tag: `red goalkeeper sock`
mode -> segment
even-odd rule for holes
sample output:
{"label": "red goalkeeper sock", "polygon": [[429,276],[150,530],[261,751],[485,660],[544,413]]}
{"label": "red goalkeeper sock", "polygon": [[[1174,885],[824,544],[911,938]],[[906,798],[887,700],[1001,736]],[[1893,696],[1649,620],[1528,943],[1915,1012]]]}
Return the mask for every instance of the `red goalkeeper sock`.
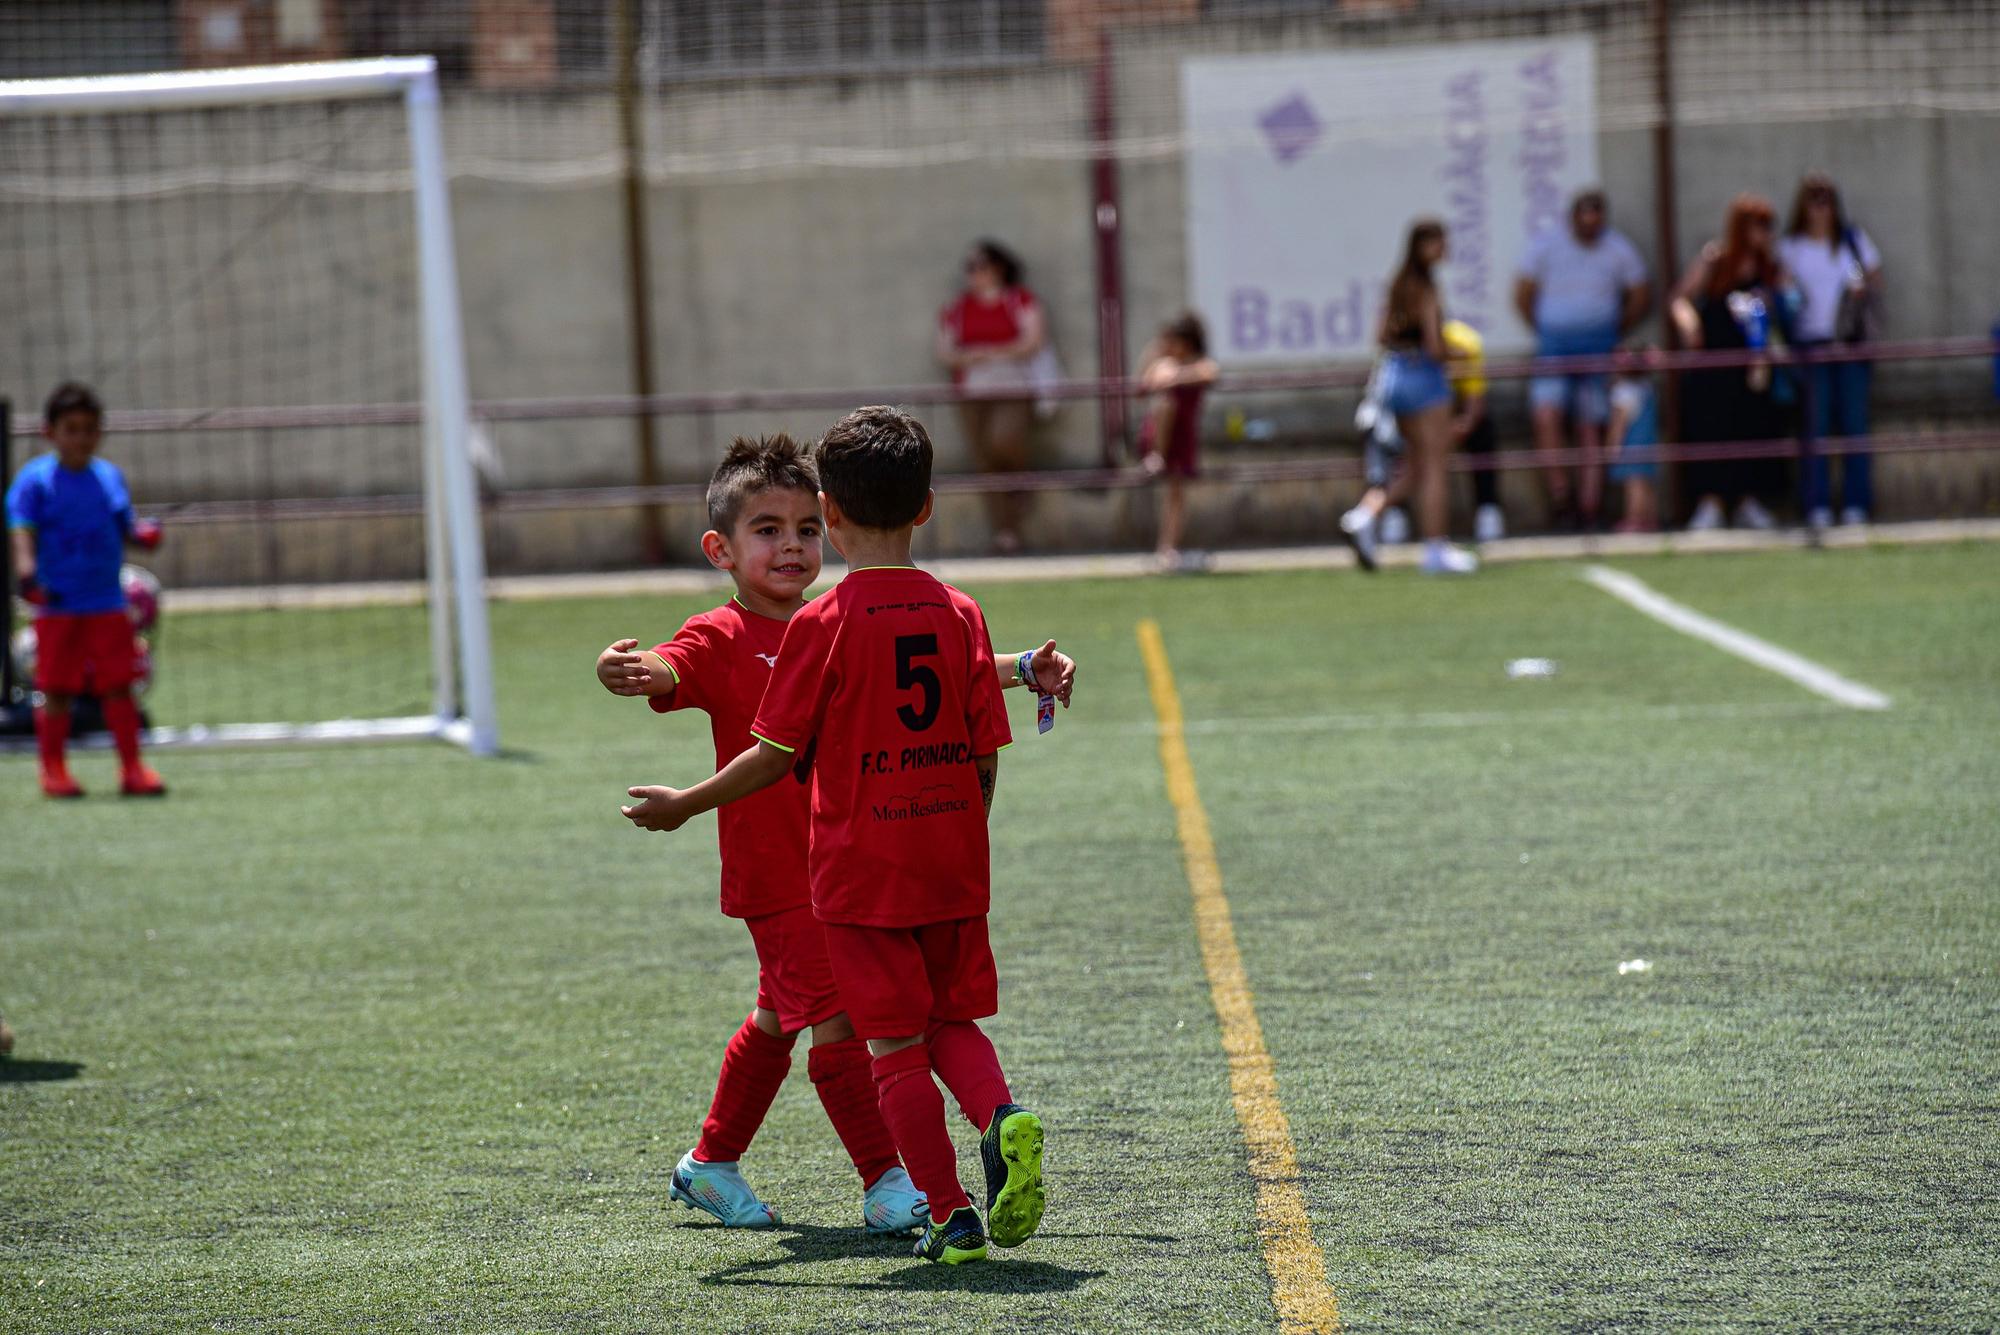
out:
{"label": "red goalkeeper sock", "polygon": [[866,1186],[871,1186],[898,1163],[895,1143],[883,1118],[865,1041],[857,1037],[830,1044],[815,1044],[808,1053],[809,1076],[832,1125]]}
{"label": "red goalkeeper sock", "polygon": [[726,1047],[716,1091],[694,1155],[703,1162],[734,1162],[741,1158],[762,1123],[789,1069],[793,1037],[774,1037],[758,1027],[752,1018],[747,1018]]}
{"label": "red goalkeeper sock", "polygon": [[53,712],[44,707],[34,711],[41,774],[44,779],[67,779],[65,751],[71,724],[71,716],[68,710]]}
{"label": "red goalkeeper sock", "polygon": [[872,1067],[882,1114],[913,1182],[928,1200],[932,1219],[941,1221],[971,1202],[957,1177],[956,1154],[946,1126],[943,1099],[931,1077],[929,1057],[922,1043],[873,1059]]}
{"label": "red goalkeeper sock", "polygon": [[140,768],[140,718],[136,704],[128,694],[104,697],[101,702],[101,711],[107,729],[111,732],[123,771],[128,775],[136,773]]}
{"label": "red goalkeeper sock", "polygon": [[931,1067],[956,1098],[964,1115],[983,1135],[996,1109],[1013,1100],[993,1046],[976,1022],[956,1021],[934,1024],[926,1035]]}

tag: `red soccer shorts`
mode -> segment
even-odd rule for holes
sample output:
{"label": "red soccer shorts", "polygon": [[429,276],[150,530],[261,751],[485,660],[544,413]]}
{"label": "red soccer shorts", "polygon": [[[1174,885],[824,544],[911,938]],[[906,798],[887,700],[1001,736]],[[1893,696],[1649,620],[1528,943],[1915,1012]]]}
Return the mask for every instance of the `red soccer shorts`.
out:
{"label": "red soccer shorts", "polygon": [[825,930],[808,905],[746,920],[759,962],[758,1006],[775,1014],[783,1031],[790,1034],[831,1018],[843,1010],[830,964]]}
{"label": "red soccer shorts", "polygon": [[95,614],[46,614],[36,618],[36,688],[45,694],[70,695],[89,693],[103,695],[128,687],[135,678],[139,657],[133,625],[123,609]]}
{"label": "red soccer shorts", "polygon": [[998,983],[984,915],[908,928],[888,928],[826,923],[826,940],[840,994],[857,1035],[863,1038],[897,1038],[923,1034],[932,1022],[982,1019],[997,1013]]}

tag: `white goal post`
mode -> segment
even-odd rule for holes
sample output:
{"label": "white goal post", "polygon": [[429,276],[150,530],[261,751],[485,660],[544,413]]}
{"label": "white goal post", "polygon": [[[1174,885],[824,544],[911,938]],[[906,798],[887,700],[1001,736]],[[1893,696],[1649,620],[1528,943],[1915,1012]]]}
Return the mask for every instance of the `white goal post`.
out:
{"label": "white goal post", "polygon": [[316,723],[237,723],[157,729],[156,742],[225,744],[344,741],[432,736],[457,742],[479,756],[496,754],[499,744],[485,595],[485,555],[471,454],[471,423],[436,62],[428,56],[202,71],[0,82],[0,119],[189,111],[306,102],[328,103],[400,98],[406,120],[414,227],[421,371],[423,531],[433,709],[430,716],[346,719]]}

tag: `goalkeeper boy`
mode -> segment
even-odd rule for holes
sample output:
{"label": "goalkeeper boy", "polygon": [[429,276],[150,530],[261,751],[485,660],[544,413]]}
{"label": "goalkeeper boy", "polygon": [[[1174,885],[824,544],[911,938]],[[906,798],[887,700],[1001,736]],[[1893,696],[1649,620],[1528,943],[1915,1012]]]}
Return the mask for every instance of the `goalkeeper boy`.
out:
{"label": "goalkeeper boy", "polygon": [[[738,1165],[786,1076],[797,1034],[812,1029],[808,1076],[864,1184],[863,1223],[873,1233],[909,1232],[927,1223],[927,1205],[902,1166],[877,1101],[869,1055],[837,995],[823,927],[811,910],[807,863],[811,751],[805,747],[782,782],[723,810],[719,817],[722,912],[746,920],[760,964],[755,1008],[728,1044],[702,1137],[674,1171],[669,1194],[733,1227],[769,1227],[778,1217],[745,1182]],[[737,592],[719,608],[690,619],[672,639],[643,655],[629,638],[610,645],[598,658],[598,678],[614,694],[649,696],[654,711],[699,708],[710,716],[718,767],[756,743],[750,731],[787,629],[821,570],[822,527],[813,468],[793,439],[737,440],[711,478],[707,500],[712,529],[702,539],[705,556],[731,576]],[[1050,642],[1034,652],[1009,657],[998,671],[1001,685],[1038,684],[1068,703],[1075,665]]]}
{"label": "goalkeeper boy", "polygon": [[7,492],[6,511],[19,594],[36,609],[36,688],[43,700],[35,715],[42,791],[51,798],[79,798],[84,792],[67,770],[66,753],[74,697],[95,693],[121,762],[121,791],[128,796],[157,796],[166,793],[161,778],[141,761],[139,712],[130,692],[139,655],[120,577],[125,543],[154,548],[161,538],[158,523],[136,519],[122,474],[114,464],[95,456],[102,439],[102,405],[91,389],[73,382],[58,387],[45,402],[43,431],[54,450],[26,463]]}

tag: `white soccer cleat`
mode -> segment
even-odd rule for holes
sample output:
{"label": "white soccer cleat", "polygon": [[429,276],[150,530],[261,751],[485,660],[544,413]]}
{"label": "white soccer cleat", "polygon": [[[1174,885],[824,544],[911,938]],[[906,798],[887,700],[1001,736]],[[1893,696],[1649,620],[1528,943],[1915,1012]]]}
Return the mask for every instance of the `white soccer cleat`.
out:
{"label": "white soccer cleat", "polygon": [[672,1175],[669,1193],[670,1198],[707,1213],[729,1228],[771,1228],[779,1223],[777,1212],[763,1203],[743,1178],[736,1162],[709,1163],[697,1160],[691,1151],[682,1157]]}
{"label": "white soccer cleat", "polygon": [[1871,521],[1867,511],[1857,506],[1848,506],[1841,511],[1840,522],[1846,526],[1865,526]]}
{"label": "white soccer cleat", "polygon": [[1497,504],[1488,503],[1478,507],[1475,516],[1474,534],[1476,542],[1485,543],[1504,539],[1506,530],[1503,512]]}
{"label": "white soccer cleat", "polygon": [[904,1168],[899,1165],[889,1170],[865,1191],[862,1210],[864,1226],[870,1234],[901,1235],[919,1231],[930,1223],[930,1213],[927,1201],[915,1187]]}
{"label": "white soccer cleat", "polygon": [[1806,521],[1809,528],[1816,529],[1823,529],[1831,527],[1833,523],[1833,515],[1830,507],[1818,506],[1809,510]]}
{"label": "white soccer cleat", "polygon": [[1774,516],[1754,498],[1746,498],[1737,506],[1736,521],[1739,527],[1757,531],[1772,531],[1778,526]]}
{"label": "white soccer cleat", "polygon": [[1365,507],[1358,505],[1344,513],[1339,522],[1341,534],[1353,550],[1360,568],[1371,572],[1377,570],[1376,543],[1374,529],[1374,516]]}
{"label": "white soccer cleat", "polygon": [[1466,575],[1477,572],[1480,562],[1473,553],[1442,542],[1427,543],[1420,567],[1423,574]]}
{"label": "white soccer cleat", "polygon": [[1711,497],[1699,502],[1687,525],[1688,532],[1702,532],[1718,530],[1723,527],[1725,520],[1724,512],[1719,502]]}

